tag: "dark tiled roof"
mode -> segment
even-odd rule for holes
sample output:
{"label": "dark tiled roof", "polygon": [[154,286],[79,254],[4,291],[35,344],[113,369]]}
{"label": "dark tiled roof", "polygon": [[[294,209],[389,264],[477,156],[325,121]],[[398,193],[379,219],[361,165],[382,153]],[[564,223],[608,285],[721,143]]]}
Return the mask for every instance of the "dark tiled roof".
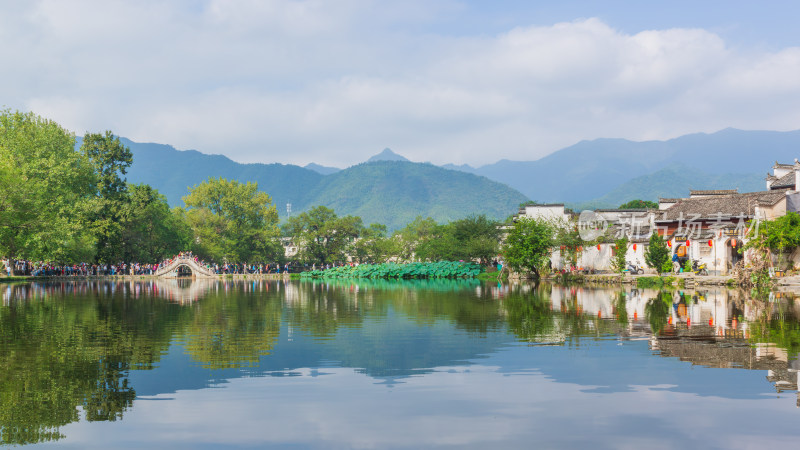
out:
{"label": "dark tiled roof", "polygon": [[594,211],[599,212],[613,212],[626,213],[647,212],[651,210],[647,208],[632,208],[630,209],[597,209]]}
{"label": "dark tiled roof", "polygon": [[623,225],[621,224],[611,224],[601,238],[602,243],[612,243],[624,234],[628,238],[630,243],[645,243],[649,242],[651,226],[649,222],[645,222],[634,226],[629,223]]}
{"label": "dark tiled roof", "polygon": [[795,175],[793,171],[792,171],[774,181],[770,185],[770,189],[786,188],[790,188],[795,189]]}
{"label": "dark tiled roof", "polygon": [[770,206],[775,204],[785,197],[786,190],[774,190],[748,193],[725,195],[715,195],[710,197],[683,199],[674,205],[664,210],[662,215],[657,215],[656,222],[666,222],[679,220],[682,214],[683,221],[699,215],[698,219],[716,219],[720,213],[724,217],[735,217],[741,215],[751,216],[754,212],[754,207],[759,205]]}
{"label": "dark tiled roof", "polygon": [[659,198],[659,203],[675,203],[681,200],[681,198]]}
{"label": "dark tiled roof", "polygon": [[735,189],[729,190],[690,190],[690,195],[724,195],[737,194],[739,190]]}

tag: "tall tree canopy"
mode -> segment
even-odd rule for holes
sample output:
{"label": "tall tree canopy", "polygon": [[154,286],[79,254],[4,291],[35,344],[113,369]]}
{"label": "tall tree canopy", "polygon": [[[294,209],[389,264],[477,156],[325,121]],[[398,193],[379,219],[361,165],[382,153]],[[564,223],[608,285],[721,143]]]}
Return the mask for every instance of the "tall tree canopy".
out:
{"label": "tall tree canopy", "polygon": [[415,245],[416,256],[420,259],[434,261],[447,260],[451,261],[466,260],[477,260],[484,265],[497,255],[499,248],[499,240],[500,234],[498,222],[489,219],[484,215],[472,216],[445,224],[437,225],[429,230],[424,238]]}
{"label": "tall tree canopy", "polygon": [[293,240],[300,247],[299,258],[307,263],[325,264],[345,261],[348,252],[355,241],[361,234],[364,227],[360,217],[350,216],[338,217],[333,210],[323,206],[318,206],[289,219],[287,223],[287,229]]}
{"label": "tall tree canopy", "polygon": [[282,258],[283,252],[279,242],[278,217],[277,210],[268,194],[259,191],[256,183],[241,183],[237,181],[211,177],[206,181],[189,189],[189,194],[183,198],[186,208],[186,217],[193,233],[193,249],[199,255],[214,261],[261,262],[275,261]]}
{"label": "tall tree canopy", "polygon": [[134,184],[128,186],[128,199],[121,213],[120,222],[121,228],[120,241],[116,244],[120,249],[123,261],[133,261],[145,263],[154,263],[176,254],[181,251],[190,249],[192,234],[184,215],[170,209],[165,197],[149,185],[142,184],[138,185]]}
{"label": "tall tree canopy", "polygon": [[636,199],[620,205],[619,209],[658,209],[658,203],[651,201]]}
{"label": "tall tree canopy", "polygon": [[551,222],[541,219],[523,217],[514,223],[508,233],[502,252],[508,266],[517,271],[525,271],[532,272],[538,278],[541,270],[549,260],[551,250],[555,242],[556,227]]}
{"label": "tall tree canopy", "polygon": [[118,244],[122,237],[123,228],[122,219],[125,210],[129,203],[128,189],[124,176],[132,163],[132,153],[110,130],[104,134],[94,133],[85,134],[81,147],[81,151],[92,163],[94,167],[95,179],[94,197],[91,203],[88,219],[96,239],[96,260],[103,262],[118,262],[126,258],[122,248]]}
{"label": "tall tree canopy", "polygon": [[93,251],[91,241],[87,239],[82,222],[95,179],[92,164],[85,156],[75,150],[75,139],[73,135],[54,122],[40,117],[34,114],[1,110],[0,115],[0,254],[13,258],[65,260],[90,256]]}
{"label": "tall tree canopy", "polygon": [[649,244],[645,252],[645,261],[649,267],[653,268],[658,272],[669,272],[671,268],[670,250],[667,245],[665,240],[661,235],[654,231],[650,237]]}

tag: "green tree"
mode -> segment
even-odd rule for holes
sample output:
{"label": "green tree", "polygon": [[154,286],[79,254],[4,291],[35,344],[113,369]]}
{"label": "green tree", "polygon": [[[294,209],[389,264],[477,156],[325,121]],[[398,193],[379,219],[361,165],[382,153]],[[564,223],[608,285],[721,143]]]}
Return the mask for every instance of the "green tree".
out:
{"label": "green tree", "polygon": [[627,254],[628,238],[624,237],[619,239],[615,240],[615,253],[612,257],[611,261],[611,265],[614,271],[618,273],[622,273],[625,269],[627,264],[626,255]]}
{"label": "green tree", "polygon": [[579,249],[585,244],[580,235],[577,223],[573,222],[559,224],[556,228],[555,242],[554,245],[560,247],[560,254],[565,264],[570,267],[577,265]]}
{"label": "green tree", "polygon": [[500,230],[498,222],[487,218],[485,214],[477,216],[471,216],[450,223],[449,226],[452,230],[452,234],[456,243],[454,260],[479,260],[482,265],[487,265],[491,260],[497,256],[500,244]]}
{"label": "green tree", "polygon": [[657,271],[662,271],[665,266],[665,263],[670,263],[670,251],[663,237],[656,232],[653,232],[650,237],[648,247],[645,253],[645,260],[648,266],[655,269]]}
{"label": "green tree", "polygon": [[507,265],[516,271],[531,271],[538,279],[540,271],[549,260],[551,250],[555,242],[555,226],[547,220],[531,218],[521,218],[511,226],[502,251]]}
{"label": "green tree", "polygon": [[754,248],[761,251],[768,249],[774,252],[777,252],[780,259],[786,253],[790,252],[800,246],[800,214],[790,211],[785,215],[769,221],[762,222],[759,227],[751,227],[748,243],[746,244],[745,249]]}
{"label": "green tree", "polygon": [[184,216],[177,211],[171,211],[165,197],[149,185],[129,185],[129,200],[122,211],[120,221],[121,226],[120,241],[116,245],[121,252],[123,260],[150,263],[155,263],[179,252],[190,248],[192,237],[192,231]]}
{"label": "green tree", "polygon": [[338,217],[333,210],[323,206],[318,206],[289,219],[287,223],[287,228],[294,242],[300,249],[298,253],[299,258],[307,263],[326,264],[344,261],[353,243],[361,234],[364,228],[360,217],[350,216]]}
{"label": "green tree", "polygon": [[126,258],[119,243],[122,238],[122,215],[129,202],[128,191],[124,176],[132,162],[132,154],[129,148],[123,145],[117,136],[106,130],[105,134],[93,133],[85,133],[81,147],[81,153],[91,161],[94,167],[95,177],[94,197],[88,213],[89,226],[93,231],[96,241],[96,260],[103,262],[117,262]]}
{"label": "green tree", "polygon": [[420,261],[450,261],[459,259],[460,253],[458,247],[458,243],[453,232],[453,227],[443,224],[438,224],[430,230],[430,234],[423,240],[418,243],[415,250],[416,256]]}
{"label": "green tree", "polygon": [[381,263],[398,254],[399,250],[398,240],[391,237],[386,236],[386,225],[373,223],[368,227],[363,229],[360,238],[354,243],[354,256],[359,263]]}
{"label": "green tree", "polygon": [[279,241],[278,215],[269,195],[259,191],[256,183],[241,183],[237,181],[213,177],[200,184],[189,189],[189,194],[183,198],[186,208],[185,212],[177,211],[177,216],[184,214],[192,230],[193,236],[192,248],[200,257],[219,262],[226,260],[238,262],[273,261],[282,259],[283,251]]}
{"label": "green tree", "polygon": [[87,256],[86,252],[92,253],[91,244],[87,239],[83,219],[87,202],[91,194],[94,177],[92,166],[85,157],[75,150],[75,137],[54,122],[40,117],[34,114],[1,110],[0,115],[0,253],[14,259],[27,258],[66,261]]}
{"label": "green tree", "polygon": [[656,202],[636,199],[637,200],[632,200],[619,206],[619,209],[658,209],[658,205]]}
{"label": "green tree", "polygon": [[417,253],[418,247],[434,237],[434,232],[438,226],[435,220],[430,217],[424,218],[418,215],[413,221],[409,223],[394,235],[398,238],[400,247],[398,256],[404,261],[411,261],[419,259]]}

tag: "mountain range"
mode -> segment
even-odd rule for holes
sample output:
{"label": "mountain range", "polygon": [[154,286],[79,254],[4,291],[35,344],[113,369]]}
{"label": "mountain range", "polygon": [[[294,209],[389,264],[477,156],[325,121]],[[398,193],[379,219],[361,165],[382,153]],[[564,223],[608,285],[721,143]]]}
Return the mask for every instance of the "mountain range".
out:
{"label": "mountain range", "polygon": [[257,182],[260,189],[270,194],[281,215],[287,215],[286,204],[290,202],[295,213],[320,204],[332,207],[340,214],[358,214],[367,222],[385,223],[392,229],[400,227],[418,215],[433,217],[441,222],[479,213],[500,219],[514,213],[519,203],[531,199],[543,202],[561,202],[576,209],[614,207],[633,199],[656,200],[660,197],[687,196],[690,189],[738,188],[740,192],[764,190],[764,177],[775,161],[792,162],[800,155],[800,131],[746,131],[729,128],[715,133],[686,135],[671,140],[638,142],[622,139],[600,139],[579,142],[535,161],[504,160],[478,167],[449,164],[440,167],[427,163],[412,162],[387,148],[363,163],[343,169],[310,163],[305,167],[280,164],[240,164],[220,155],[207,155],[193,150],[179,151],[169,145],[123,141],[134,152],[134,162],[128,173],[129,181],[150,184],[166,195],[171,205],[181,205],[188,188],[212,176]]}
{"label": "mountain range", "polygon": [[[493,180],[503,179],[505,183],[536,201],[569,203],[600,202],[613,190],[618,190],[617,194],[605,199],[615,206],[630,199],[644,197],[655,201],[659,197],[676,197],[688,195],[688,189],[721,188],[741,184],[742,188],[753,190],[764,189],[764,177],[775,161],[792,162],[800,155],[800,130],[787,132],[769,131],[747,131],[729,128],[712,134],[699,133],[682,136],[671,140],[638,142],[622,139],[600,139],[579,142],[535,161],[517,161],[503,160],[476,168],[450,165],[445,167],[485,176]],[[643,184],[636,179],[643,176],[650,176],[650,181],[658,180],[661,188],[636,191]],[[760,186],[753,184],[756,178],[761,179]],[[671,171],[658,173],[669,166]]]}
{"label": "mountain range", "polygon": [[321,166],[303,168],[295,165],[273,164],[239,164],[222,155],[207,155],[193,150],[179,151],[168,145],[148,143],[137,143],[123,138],[122,142],[131,149],[134,161],[127,174],[128,182],[149,184],[165,195],[171,206],[183,205],[182,199],[188,192],[188,187],[194,186],[213,176],[258,183],[259,189],[270,194],[279,214],[285,217],[289,212],[288,203],[295,214],[317,205],[324,205],[333,209],[340,215],[359,215],[366,224],[375,222],[385,224],[391,230],[401,228],[417,216],[432,217],[441,223],[480,213],[499,220],[517,211],[518,205],[528,199],[524,195],[504,184],[473,174],[448,170],[430,164],[410,162],[387,149],[372,160],[343,170],[332,170],[326,175],[319,172]]}

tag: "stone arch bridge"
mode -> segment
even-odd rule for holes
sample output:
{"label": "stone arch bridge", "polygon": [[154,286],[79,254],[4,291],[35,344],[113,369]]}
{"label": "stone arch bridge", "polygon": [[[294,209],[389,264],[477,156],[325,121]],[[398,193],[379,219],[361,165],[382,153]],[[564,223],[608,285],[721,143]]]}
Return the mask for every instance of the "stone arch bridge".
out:
{"label": "stone arch bridge", "polygon": [[182,267],[188,268],[191,272],[193,277],[204,278],[208,278],[217,277],[217,275],[213,270],[203,266],[195,261],[193,257],[181,256],[177,256],[168,264],[158,269],[154,275],[158,277],[162,277],[166,278],[178,276],[178,269]]}

